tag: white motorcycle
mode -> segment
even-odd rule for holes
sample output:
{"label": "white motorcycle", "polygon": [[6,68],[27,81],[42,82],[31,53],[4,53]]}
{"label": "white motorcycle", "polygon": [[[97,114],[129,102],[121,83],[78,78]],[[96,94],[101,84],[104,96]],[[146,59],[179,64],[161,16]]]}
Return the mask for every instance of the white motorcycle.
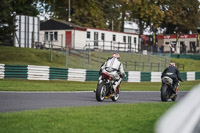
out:
{"label": "white motorcycle", "polygon": [[102,81],[98,83],[96,91],[96,100],[98,101],[102,101],[107,98],[111,98],[112,100],[113,101],[117,101],[120,95],[120,85],[118,85],[116,89],[116,93],[114,93],[113,84],[114,86],[115,80],[106,72],[102,72],[101,74],[102,78]]}

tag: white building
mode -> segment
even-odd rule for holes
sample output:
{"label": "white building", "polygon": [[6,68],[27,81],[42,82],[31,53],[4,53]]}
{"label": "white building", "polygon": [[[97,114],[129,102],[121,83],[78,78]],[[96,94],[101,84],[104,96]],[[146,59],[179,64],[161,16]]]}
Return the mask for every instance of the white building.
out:
{"label": "white building", "polygon": [[63,48],[67,47],[75,49],[88,49],[86,48],[95,49],[109,50],[130,51],[138,51],[138,38],[139,38],[138,34],[121,32],[112,31],[99,29],[85,27],[81,27],[67,22],[50,19],[48,21],[41,23],[40,28],[40,42],[43,42],[47,48],[51,46],[50,45],[48,45],[52,43],[54,48]]}

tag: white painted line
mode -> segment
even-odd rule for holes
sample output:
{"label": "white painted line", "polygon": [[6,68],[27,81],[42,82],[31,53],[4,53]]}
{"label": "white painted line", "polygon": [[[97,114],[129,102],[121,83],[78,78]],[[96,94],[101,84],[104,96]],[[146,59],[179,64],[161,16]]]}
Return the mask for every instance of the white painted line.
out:
{"label": "white painted line", "polygon": [[[95,93],[92,91],[0,91],[0,93],[92,93],[90,92]],[[119,92],[132,93],[141,93],[145,92],[150,93],[156,93],[154,92],[158,93],[161,91],[121,91]],[[178,91],[181,92],[190,92],[188,91]]]}

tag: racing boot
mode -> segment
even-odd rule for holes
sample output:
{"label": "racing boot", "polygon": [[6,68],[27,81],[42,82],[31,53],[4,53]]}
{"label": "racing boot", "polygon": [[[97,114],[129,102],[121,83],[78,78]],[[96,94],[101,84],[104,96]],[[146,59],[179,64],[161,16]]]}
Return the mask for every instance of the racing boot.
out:
{"label": "racing boot", "polygon": [[120,84],[122,79],[120,78],[118,81],[117,80],[113,86],[114,92],[115,95],[119,93],[119,89],[118,91],[119,88],[118,88]]}
{"label": "racing boot", "polygon": [[177,86],[175,85],[174,85],[172,93],[170,97],[171,100],[174,96],[178,95],[177,94],[176,90]]}

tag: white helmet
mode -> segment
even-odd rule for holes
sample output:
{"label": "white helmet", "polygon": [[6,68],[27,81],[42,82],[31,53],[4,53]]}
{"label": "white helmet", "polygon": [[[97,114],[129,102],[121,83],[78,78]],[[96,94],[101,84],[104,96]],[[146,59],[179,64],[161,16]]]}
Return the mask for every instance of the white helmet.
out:
{"label": "white helmet", "polygon": [[175,63],[169,63],[169,66],[175,66]]}

